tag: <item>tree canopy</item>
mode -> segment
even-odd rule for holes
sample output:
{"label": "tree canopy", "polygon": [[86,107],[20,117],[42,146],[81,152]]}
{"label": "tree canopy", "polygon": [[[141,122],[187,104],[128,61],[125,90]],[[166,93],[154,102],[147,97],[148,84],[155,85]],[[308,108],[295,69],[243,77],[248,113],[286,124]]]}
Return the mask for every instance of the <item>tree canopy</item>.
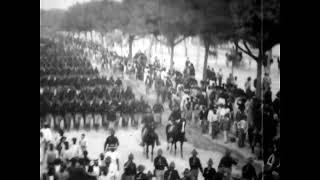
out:
{"label": "tree canopy", "polygon": [[[280,43],[280,0],[271,0],[267,1],[255,0],[244,0],[242,1],[232,0],[230,4],[231,13],[233,21],[233,27],[234,31],[231,35],[235,43],[236,47],[249,56],[257,62],[257,87],[256,91],[257,97],[261,97],[261,82],[262,66],[266,60],[265,56],[267,51],[271,50],[276,44]],[[257,49],[259,53],[254,53],[252,49]],[[238,45],[240,41],[244,46]]]}
{"label": "tree canopy", "polygon": [[[272,47],[280,42],[280,0],[270,0],[266,1],[260,0],[156,0],[123,0],[120,2],[109,0],[102,1],[91,1],[83,3],[78,3],[72,6],[65,12],[46,12],[41,10],[40,14],[46,24],[52,27],[70,32],[90,32],[94,31],[99,32],[102,36],[117,29],[121,31],[125,36],[123,37],[129,46],[129,51],[128,58],[132,59],[132,46],[135,39],[147,35],[153,35],[158,41],[167,46],[170,50],[171,55],[170,62],[170,68],[173,68],[174,47],[188,37],[193,36],[199,36],[205,48],[204,69],[207,65],[208,56],[211,52],[210,48],[214,48],[223,43],[228,42],[233,42],[236,48],[236,51],[240,50],[249,56],[257,62],[257,78],[258,82],[257,93],[260,93],[260,86],[262,69],[261,67],[265,62],[265,55]],[[203,79],[206,79],[206,71],[204,70]]]}

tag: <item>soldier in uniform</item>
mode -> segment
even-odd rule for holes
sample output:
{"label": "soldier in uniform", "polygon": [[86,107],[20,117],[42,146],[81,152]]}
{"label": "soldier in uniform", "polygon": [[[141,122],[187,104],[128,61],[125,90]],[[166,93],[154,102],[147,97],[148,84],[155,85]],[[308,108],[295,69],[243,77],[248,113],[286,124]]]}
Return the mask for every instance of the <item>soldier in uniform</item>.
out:
{"label": "soldier in uniform", "polygon": [[145,167],[143,165],[139,165],[137,168],[137,172],[138,170],[136,177],[135,175],[135,180],[148,180],[147,174],[144,173]]}
{"label": "soldier in uniform", "polygon": [[173,162],[171,162],[167,171],[165,171],[164,176],[164,180],[180,180],[180,178],[179,174],[177,170],[175,170],[175,163]]}
{"label": "soldier in uniform", "polygon": [[162,149],[159,149],[158,152],[158,156],[154,159],[154,163],[155,171],[154,173],[156,177],[156,180],[164,180],[164,176],[165,168],[168,168],[168,164],[166,158],[162,156]]}
{"label": "soldier in uniform", "polygon": [[202,174],[203,174],[203,170],[200,160],[197,156],[198,152],[194,149],[192,152],[192,157],[190,157],[189,162],[191,173],[191,178],[192,180],[196,180],[198,179],[199,169]]}

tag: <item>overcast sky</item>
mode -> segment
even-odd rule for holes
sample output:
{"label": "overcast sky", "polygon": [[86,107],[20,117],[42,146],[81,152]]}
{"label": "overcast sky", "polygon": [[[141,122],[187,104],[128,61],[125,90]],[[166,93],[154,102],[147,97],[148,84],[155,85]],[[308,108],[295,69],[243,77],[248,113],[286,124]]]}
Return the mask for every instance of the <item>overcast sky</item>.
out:
{"label": "overcast sky", "polygon": [[77,2],[82,2],[91,1],[89,0],[40,0],[40,8],[43,9],[47,10],[48,9],[66,9],[70,6]]}

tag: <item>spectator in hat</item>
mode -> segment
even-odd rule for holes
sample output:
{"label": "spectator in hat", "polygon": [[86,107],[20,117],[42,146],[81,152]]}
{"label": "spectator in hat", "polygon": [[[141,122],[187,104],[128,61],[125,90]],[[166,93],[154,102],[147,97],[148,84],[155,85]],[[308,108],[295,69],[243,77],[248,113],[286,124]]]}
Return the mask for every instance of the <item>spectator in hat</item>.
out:
{"label": "spectator in hat", "polygon": [[243,180],[255,180],[257,179],[257,175],[254,167],[252,163],[253,163],[253,157],[252,159],[251,157],[247,159],[246,163],[242,168],[242,176]]}
{"label": "spectator in hat", "polygon": [[238,87],[238,81],[237,83],[238,77],[236,75],[233,80],[233,83],[232,83],[235,89],[236,88]]}
{"label": "spectator in hat", "polygon": [[271,82],[272,84],[271,79],[271,77],[270,77],[268,72],[265,72],[262,84],[263,86],[263,91],[265,91],[269,88],[271,88]]}
{"label": "spectator in hat", "polygon": [[111,151],[107,151],[105,155],[106,157],[110,157],[111,162],[110,162],[108,170],[109,175],[108,173],[108,176],[111,178],[115,178],[115,179],[119,178],[120,174],[120,165],[119,158],[120,160],[119,156],[120,157],[118,153],[118,151],[117,153],[113,147],[112,149],[109,150]]}
{"label": "spectator in hat", "polygon": [[72,154],[71,158],[79,157],[80,153],[80,148],[78,144],[77,143],[77,138],[73,137],[75,138],[72,138],[72,144],[70,148],[71,154]]}
{"label": "spectator in hat", "polygon": [[251,94],[251,77],[248,77],[246,82],[245,83],[244,88],[245,86],[245,91],[247,95]]}
{"label": "spectator in hat", "polygon": [[186,168],[183,173],[183,177],[182,180],[191,180],[191,174],[189,169],[187,168]]}
{"label": "spectator in hat", "polygon": [[80,163],[83,167],[87,167],[90,163],[91,160],[90,160],[88,156],[88,152],[86,150],[84,151],[83,152],[83,158],[82,156],[79,160]]}
{"label": "spectator in hat", "polygon": [[133,161],[134,157],[132,153],[130,153],[128,159],[128,160],[124,165],[124,169],[123,180],[135,180],[135,177],[137,173],[136,165]]}
{"label": "spectator in hat", "polygon": [[221,120],[223,133],[224,139],[224,143],[227,143],[228,141],[228,134],[230,130],[230,122],[229,113],[226,111],[222,113],[225,115],[223,115]]}
{"label": "spectator in hat", "polygon": [[67,170],[65,169],[67,168],[65,164],[62,164],[60,170],[61,171],[56,172],[57,178],[59,180],[68,180],[69,178],[69,174]]}
{"label": "spectator in hat", "polygon": [[135,177],[135,180],[148,180],[148,178],[146,174],[144,173],[145,167],[143,165],[139,165],[137,168],[137,173]]}
{"label": "spectator in hat", "polygon": [[63,161],[65,162],[69,162],[72,158],[73,157],[72,150],[70,150],[69,146],[69,142],[67,141],[65,142],[64,143],[64,148],[65,148],[63,152],[62,150],[61,156]]}
{"label": "spectator in hat", "polygon": [[58,151],[55,149],[53,144],[51,144],[53,143],[49,144],[49,149],[46,153],[47,166],[49,167],[54,166],[54,162],[58,159]]}
{"label": "spectator in hat", "polygon": [[100,174],[99,172],[100,176],[104,170],[105,171],[107,167],[106,164],[105,157],[104,153],[100,153],[100,155],[98,161],[99,170]]}
{"label": "spectator in hat", "polygon": [[96,180],[100,174],[101,173],[97,164],[96,161],[92,161],[89,166],[86,175],[87,173],[87,178],[91,180]]}
{"label": "spectator in hat", "polygon": [[245,140],[247,132],[248,127],[245,115],[237,124],[239,132],[238,147],[244,147],[245,143]]}
{"label": "spectator in hat", "polygon": [[226,150],[225,154],[220,161],[220,162],[218,166],[219,167],[223,168],[223,170],[227,175],[229,178],[231,175],[232,165],[236,165],[237,163],[237,161],[231,157],[231,152],[230,150]]}
{"label": "spectator in hat", "polygon": [[222,87],[220,86],[222,86],[222,82],[223,76],[222,69],[220,68],[217,74],[218,82],[218,86]]}
{"label": "spectator in hat", "polygon": [[207,120],[208,118],[209,134],[213,139],[217,134],[216,129],[216,127],[215,127],[218,120],[217,115],[216,109],[215,111],[212,105],[209,109],[208,115]]}
{"label": "spectator in hat", "polygon": [[84,133],[82,135],[81,133],[81,138],[79,142],[80,148],[82,152],[86,151],[87,149],[87,140]]}
{"label": "spectator in hat", "polygon": [[107,171],[103,171],[99,177],[98,180],[109,180],[107,175],[108,175]]}
{"label": "spectator in hat", "polygon": [[68,170],[69,174],[69,180],[83,180],[87,179],[88,176],[85,171],[80,165],[77,159],[75,158],[74,158],[70,161],[72,161],[71,166]]}
{"label": "spectator in hat", "polygon": [[218,167],[218,169],[214,177],[214,180],[224,180],[224,172],[222,167]]}
{"label": "spectator in hat", "polygon": [[214,178],[216,174],[216,170],[212,167],[213,163],[213,160],[210,158],[208,161],[208,168],[207,166],[204,170],[203,176],[205,180],[210,180],[214,179]]}
{"label": "spectator in hat", "polygon": [[164,176],[164,180],[180,180],[180,178],[179,174],[177,170],[175,170],[175,163],[173,162],[171,162],[167,171],[165,171]]}
{"label": "spectator in hat", "polygon": [[49,143],[47,142],[51,142],[53,141],[53,137],[50,127],[49,129],[49,125],[46,123],[44,126],[43,130],[42,128],[41,131],[42,132],[45,142]]}
{"label": "spectator in hat", "polygon": [[194,148],[192,152],[192,157],[189,158],[189,163],[191,172],[191,176],[192,180],[196,180],[198,179],[199,169],[202,174],[203,174],[203,170],[200,159],[197,157],[198,153]]}
{"label": "spectator in hat", "polygon": [[162,156],[162,149],[159,149],[157,153],[158,153],[157,157],[154,159],[154,163],[155,171],[156,180],[164,180],[164,175],[166,166],[168,169],[168,164],[166,158]]}
{"label": "spectator in hat", "polygon": [[147,176],[148,180],[152,180],[154,176],[154,174],[151,174],[153,173],[149,170],[147,174]]}
{"label": "spectator in hat", "polygon": [[199,116],[201,123],[202,124],[200,124],[202,128],[202,133],[205,133],[206,131],[206,129],[207,125],[206,127],[207,121],[208,111],[206,107],[204,105],[203,107],[202,105],[201,110],[199,114]]}

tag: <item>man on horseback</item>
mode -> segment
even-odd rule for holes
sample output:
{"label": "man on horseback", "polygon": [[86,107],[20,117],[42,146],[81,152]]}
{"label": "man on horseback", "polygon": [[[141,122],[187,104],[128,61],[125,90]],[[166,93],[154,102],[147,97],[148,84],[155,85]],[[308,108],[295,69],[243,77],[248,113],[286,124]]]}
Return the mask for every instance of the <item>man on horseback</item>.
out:
{"label": "man on horseback", "polygon": [[[186,122],[185,118],[182,118],[181,116],[181,112],[179,107],[177,105],[172,112],[169,117],[169,123],[166,128],[167,132],[173,132],[175,126],[176,128],[177,126],[177,131],[178,129],[181,134],[180,134],[184,139],[184,141],[188,141],[187,140],[185,136],[185,130]],[[169,139],[168,140],[169,142]]]}
{"label": "man on horseback", "polygon": [[155,125],[153,116],[151,112],[152,112],[150,107],[148,107],[146,111],[148,113],[143,117],[142,122],[144,125],[142,129],[142,141],[140,145],[142,145],[144,148],[146,145],[146,156],[148,159],[149,147],[150,145],[151,147],[151,160],[153,160],[153,154],[154,146],[156,145],[160,145],[159,137],[158,136],[155,131]]}
{"label": "man on horseback", "polygon": [[155,127],[154,118],[151,112],[152,112],[150,108],[147,108],[146,112],[148,113],[142,118],[142,125],[143,123],[142,132],[142,141],[141,145],[144,146],[145,144],[146,139],[148,135],[152,136],[152,137],[156,138],[157,142],[157,144],[159,144],[159,140],[157,134],[155,132]]}
{"label": "man on horseback", "polygon": [[[180,142],[181,157],[183,157],[183,143],[188,140],[186,140],[185,133],[186,120],[183,118],[181,118],[181,114],[180,110],[178,106],[176,106],[171,114],[169,118],[169,123],[166,127],[166,133],[168,146],[167,144],[167,149],[168,151],[170,147],[169,144],[171,144],[171,147],[173,146],[174,144],[175,150],[175,154],[176,152],[177,147],[175,143]],[[169,150],[171,151],[172,149],[172,148]]]}

